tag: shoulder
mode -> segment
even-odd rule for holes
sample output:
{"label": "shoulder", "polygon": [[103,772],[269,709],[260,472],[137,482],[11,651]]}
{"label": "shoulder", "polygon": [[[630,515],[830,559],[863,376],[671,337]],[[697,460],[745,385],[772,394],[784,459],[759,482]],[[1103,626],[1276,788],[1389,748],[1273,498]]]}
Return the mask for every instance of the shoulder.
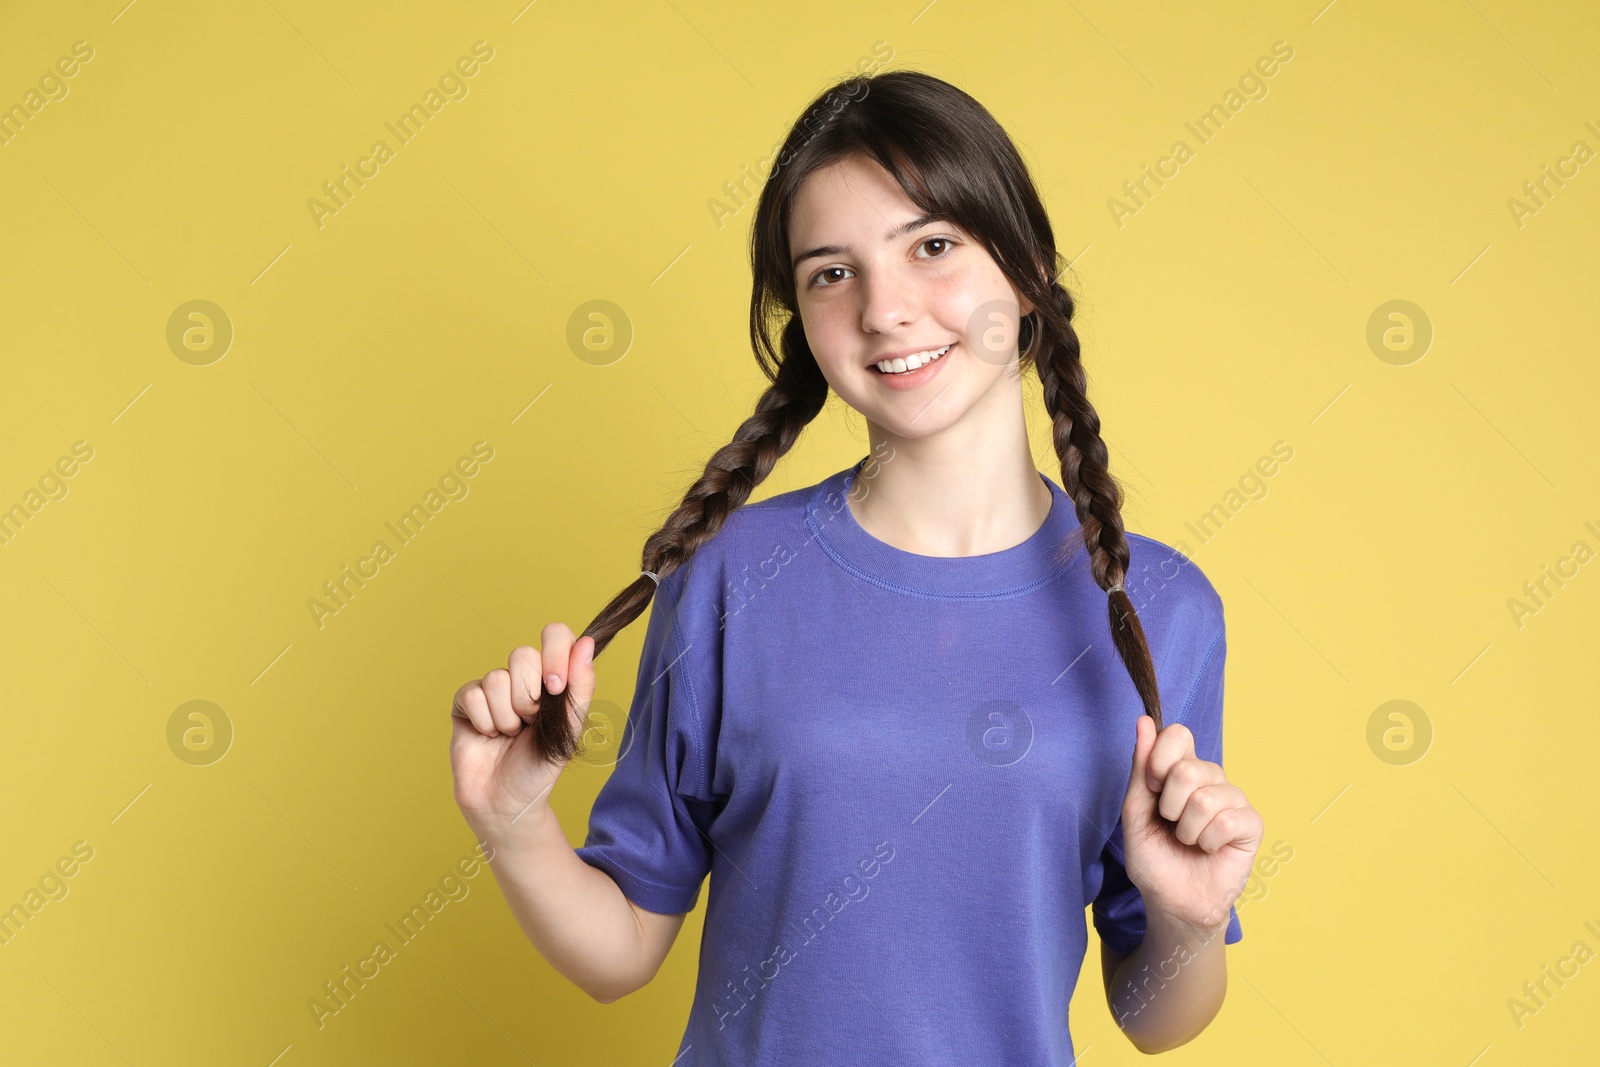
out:
{"label": "shoulder", "polygon": [[1223,676],[1227,653],[1225,620],[1221,597],[1201,568],[1180,549],[1142,535],[1128,534],[1130,549],[1129,577],[1125,582],[1155,663],[1164,714],[1168,722],[1183,722],[1194,734],[1198,753],[1205,759],[1220,761]]}
{"label": "shoulder", "polygon": [[1129,533],[1130,563],[1124,586],[1137,613],[1157,670],[1158,684],[1174,717],[1183,714],[1198,686],[1218,668],[1226,655],[1225,618],[1221,596],[1199,565],[1178,548],[1146,536]]}
{"label": "shoulder", "polygon": [[[650,631],[657,636],[645,653],[653,669],[669,674],[683,695],[687,728],[701,738],[714,736],[721,713],[724,657],[728,654],[727,620],[738,612],[763,575],[770,579],[772,567],[791,557],[807,536],[806,509],[816,485],[782,493],[733,509],[713,535],[701,543],[686,562],[663,577],[651,607]],[[699,773],[708,773],[709,759]],[[699,787],[709,791],[709,780]]]}
{"label": "shoulder", "polygon": [[1220,635],[1224,627],[1224,615],[1222,599],[1213,584],[1198,564],[1180,549],[1144,535],[1128,532],[1127,537],[1130,550],[1129,570],[1123,585],[1142,621],[1159,618],[1168,624],[1212,638]]}
{"label": "shoulder", "polygon": [[742,522],[748,526],[759,526],[777,521],[796,519],[802,520],[811,501],[835,475],[821,482],[775,494],[759,501],[745,504],[730,516],[730,520],[742,517]]}
{"label": "shoulder", "polygon": [[662,579],[662,591],[674,612],[694,617],[683,625],[683,638],[711,636],[711,619],[719,629],[723,619],[743,602],[742,590],[770,577],[802,550],[812,535],[808,525],[808,509],[824,485],[816,483],[741,505],[728,514],[719,528],[696,548],[687,561]]}
{"label": "shoulder", "polygon": [[822,483],[815,483],[742,505],[730,512],[718,530],[698,547],[688,561],[673,574],[679,578],[679,588],[687,595],[705,594],[720,588],[731,577],[744,570],[757,568],[776,553],[794,552],[810,535],[807,525],[807,513],[811,502],[822,488]]}

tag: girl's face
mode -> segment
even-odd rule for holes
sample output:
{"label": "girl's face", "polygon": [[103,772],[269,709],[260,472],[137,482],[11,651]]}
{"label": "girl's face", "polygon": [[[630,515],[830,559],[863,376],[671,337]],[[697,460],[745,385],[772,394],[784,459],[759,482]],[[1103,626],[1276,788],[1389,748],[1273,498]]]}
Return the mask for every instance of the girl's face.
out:
{"label": "girl's face", "polygon": [[[807,340],[830,387],[880,431],[897,438],[927,438],[962,420],[987,398],[1020,390],[1016,366],[1017,319],[1034,309],[1004,275],[988,252],[963,229],[947,221],[919,222],[922,212],[910,201],[890,174],[874,161],[854,156],[808,175],[796,196],[789,225],[799,311]],[[945,349],[944,354],[907,373],[886,373],[877,366],[882,360]]]}

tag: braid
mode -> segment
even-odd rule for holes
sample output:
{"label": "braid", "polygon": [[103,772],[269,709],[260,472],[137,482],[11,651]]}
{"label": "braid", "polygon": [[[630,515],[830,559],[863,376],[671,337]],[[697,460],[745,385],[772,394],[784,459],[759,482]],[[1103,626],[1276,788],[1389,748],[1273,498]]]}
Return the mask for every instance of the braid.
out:
{"label": "braid", "polygon": [[1043,401],[1053,420],[1052,439],[1061,464],[1063,486],[1074,502],[1095,583],[1108,592],[1108,610],[1112,640],[1148,713],[1159,731],[1163,724],[1153,661],[1140,621],[1123,585],[1129,566],[1130,552],[1121,515],[1122,489],[1109,470],[1107,449],[1100,435],[1100,419],[1087,397],[1087,380],[1080,356],[1080,343],[1071,322],[1075,307],[1070,293],[1057,282],[1049,289],[1050,305],[1035,308],[1041,322],[1032,332],[1038,335],[1040,351],[1030,356],[1043,388]]}
{"label": "braid", "polygon": [[[662,579],[683,565],[722,528],[731,512],[744,503],[822,409],[828,396],[828,384],[803,338],[798,317],[784,335],[785,356],[751,416],[740,425],[730,442],[714,452],[701,476],[686,493],[681,504],[644,543],[641,567]],[[577,752],[583,722],[567,699],[570,688],[557,695],[543,690],[533,725],[535,747],[546,760],[564,762]],[[637,618],[652,601],[659,582],[642,573],[608,603],[582,633],[594,639],[594,656],[598,656],[616,634]]]}

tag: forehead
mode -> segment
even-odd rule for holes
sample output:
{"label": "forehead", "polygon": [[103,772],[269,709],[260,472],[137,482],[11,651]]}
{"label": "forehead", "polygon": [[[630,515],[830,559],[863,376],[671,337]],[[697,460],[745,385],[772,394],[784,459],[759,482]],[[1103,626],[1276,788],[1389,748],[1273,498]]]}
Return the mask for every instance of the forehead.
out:
{"label": "forehead", "polygon": [[791,246],[797,249],[803,244],[845,236],[841,231],[867,228],[875,235],[906,217],[920,213],[891,174],[875,161],[853,156],[815,171],[803,179],[792,206],[789,224]]}

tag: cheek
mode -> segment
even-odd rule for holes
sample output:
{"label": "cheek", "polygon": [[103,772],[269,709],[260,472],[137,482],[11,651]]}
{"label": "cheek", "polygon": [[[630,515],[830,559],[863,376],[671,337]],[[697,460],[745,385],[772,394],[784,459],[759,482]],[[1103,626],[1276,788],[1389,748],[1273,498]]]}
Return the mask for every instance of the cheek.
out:
{"label": "cheek", "polygon": [[843,300],[802,306],[800,315],[807,342],[821,367],[831,376],[835,367],[849,361],[852,357],[850,346],[855,321]]}
{"label": "cheek", "polygon": [[960,329],[981,309],[992,304],[996,298],[1006,295],[1008,291],[1003,284],[997,286],[988,272],[968,267],[933,274],[929,279],[926,294],[926,305],[930,312],[948,325]]}
{"label": "cheek", "polygon": [[974,353],[982,357],[981,362],[992,365],[1009,363],[1014,356],[1020,328],[1020,307],[1015,293],[1001,276],[974,270],[961,278],[950,278],[939,302],[939,317],[950,328],[961,333]]}

